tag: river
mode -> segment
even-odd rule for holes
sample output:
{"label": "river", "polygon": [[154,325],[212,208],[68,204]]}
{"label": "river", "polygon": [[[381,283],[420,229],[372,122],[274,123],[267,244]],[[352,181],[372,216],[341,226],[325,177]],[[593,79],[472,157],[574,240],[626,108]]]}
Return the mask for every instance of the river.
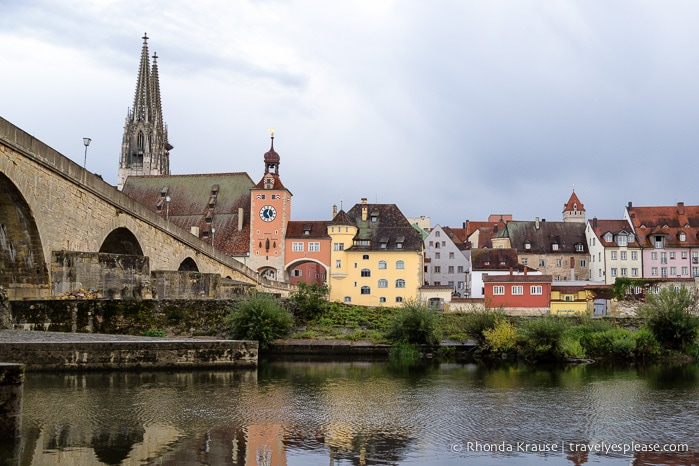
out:
{"label": "river", "polygon": [[125,372],[62,374],[28,373],[25,381],[20,465],[317,465],[463,465],[698,464],[699,457],[699,365],[614,366],[598,364],[550,367],[509,364],[496,365],[436,363],[412,368],[381,362],[262,362],[257,370],[164,372]]}

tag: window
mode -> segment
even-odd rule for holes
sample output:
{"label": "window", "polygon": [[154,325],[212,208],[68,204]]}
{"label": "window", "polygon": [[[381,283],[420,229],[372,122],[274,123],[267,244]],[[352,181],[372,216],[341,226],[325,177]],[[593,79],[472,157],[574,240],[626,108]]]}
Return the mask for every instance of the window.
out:
{"label": "window", "polygon": [[681,258],[684,260],[688,259],[688,255],[687,251],[682,251],[681,254]]}
{"label": "window", "polygon": [[387,268],[387,264],[386,261],[382,260],[378,262],[378,269],[385,269]]}
{"label": "window", "polygon": [[384,303],[386,302],[386,298],[384,297],[380,297],[379,300],[380,303]]}
{"label": "window", "polygon": [[388,280],[384,279],[380,279],[378,282],[378,288],[387,288],[388,286]]}
{"label": "window", "polygon": [[686,241],[686,234],[683,232],[682,231],[679,235],[679,240],[682,241]]}
{"label": "window", "polygon": [[663,237],[661,236],[655,236],[655,241],[654,241],[656,249],[657,248],[662,248],[663,246]]}
{"label": "window", "polygon": [[556,265],[557,267],[561,267],[562,265],[562,261],[561,259],[557,259],[556,261]]}
{"label": "window", "polygon": [[435,243],[435,248],[440,248],[440,243],[438,242]]}
{"label": "window", "polygon": [[449,259],[453,259],[455,258],[454,253],[455,252],[449,252]]}
{"label": "window", "polygon": [[658,268],[656,267],[652,267],[651,270],[651,275],[654,276],[658,276]]}
{"label": "window", "polygon": [[464,273],[464,266],[457,266],[457,273]]}
{"label": "window", "polygon": [[543,259],[539,259],[539,267],[544,267],[545,265],[545,260]]}
{"label": "window", "polygon": [[441,273],[441,266],[434,266],[433,269],[434,269],[434,273]]}
{"label": "window", "polygon": [[347,303],[351,302],[351,297],[349,296],[345,296],[344,298],[344,302]]}
{"label": "window", "polygon": [[559,245],[557,243],[553,243],[552,246],[552,250],[554,251],[558,251]]}
{"label": "window", "polygon": [[505,294],[504,287],[505,286],[494,286],[493,289],[493,295],[503,295]]}
{"label": "window", "polygon": [[447,285],[452,288],[454,288],[454,281],[448,281]]}
{"label": "window", "polygon": [[403,298],[399,296],[395,298],[395,302],[400,303],[404,302],[403,301]]}
{"label": "window", "polygon": [[527,265],[528,263],[528,258],[522,258],[521,262],[523,265]]}
{"label": "window", "polygon": [[617,245],[620,246],[624,247],[628,245],[628,239],[626,235],[619,235],[617,238]]}
{"label": "window", "polygon": [[530,294],[533,295],[542,295],[543,293],[543,287],[540,285],[534,285],[530,286]]}
{"label": "window", "polygon": [[441,258],[441,254],[439,252],[435,252],[435,259],[439,259]]}
{"label": "window", "polygon": [[395,287],[398,288],[405,288],[405,280],[403,279],[397,279],[395,283]]}
{"label": "window", "polygon": [[292,251],[297,252],[303,251],[304,249],[304,243],[302,242],[293,242],[292,245]]}
{"label": "window", "polygon": [[429,241],[429,247],[433,247],[434,246],[434,242],[433,241]]}
{"label": "window", "polygon": [[369,256],[368,254],[364,254],[362,257],[363,260],[369,260]]}
{"label": "window", "polygon": [[667,253],[665,252],[661,252],[661,264],[667,264]]}
{"label": "window", "polygon": [[435,235],[436,237],[440,237],[441,235],[440,231],[435,231]]}
{"label": "window", "polygon": [[667,273],[667,268],[665,267],[661,267],[661,277],[663,278],[667,278],[668,274]]}
{"label": "window", "polygon": [[631,276],[634,277],[638,277],[638,268],[632,268],[631,271]]}
{"label": "window", "polygon": [[336,251],[343,251],[344,249],[344,243],[334,243],[333,246],[333,250]]}
{"label": "window", "polygon": [[617,251],[611,251],[611,260],[617,260]]}
{"label": "window", "polygon": [[448,266],[448,272],[449,274],[453,274],[454,272],[454,266]]}
{"label": "window", "polygon": [[584,251],[584,247],[583,244],[579,244],[581,243],[577,244],[576,243],[575,248],[576,252],[582,252]]}
{"label": "window", "polygon": [[316,252],[320,251],[320,243],[318,242],[309,242],[308,245],[308,251],[311,252]]}
{"label": "window", "polygon": [[294,269],[293,271],[293,275],[294,277],[298,277],[302,276],[302,271],[299,269]]}
{"label": "window", "polygon": [[620,254],[620,260],[626,260],[627,258],[627,252],[625,251],[621,251]]}
{"label": "window", "polygon": [[342,268],[342,261],[340,260],[336,260],[336,268]]}
{"label": "window", "polygon": [[698,264],[699,262],[699,252],[692,252],[692,263],[694,264]]}
{"label": "window", "polygon": [[513,285],[511,289],[512,293],[512,295],[523,295],[523,286],[521,285]]}
{"label": "window", "polygon": [[631,254],[631,260],[635,261],[638,260],[638,255],[637,251],[632,251]]}
{"label": "window", "polygon": [[670,251],[669,256],[671,260],[675,260],[676,258],[676,254],[675,252],[671,252]]}
{"label": "window", "polygon": [[581,259],[580,262],[580,267],[587,267],[587,261],[585,259]]}
{"label": "window", "polygon": [[653,260],[657,260],[658,257],[657,252],[652,252],[651,255],[651,259]]}
{"label": "window", "polygon": [[360,293],[363,295],[369,295],[370,293],[370,287],[368,286],[362,286],[361,289]]}
{"label": "window", "polygon": [[682,270],[682,275],[688,275],[688,267],[684,267],[683,265]]}
{"label": "window", "polygon": [[370,269],[365,269],[367,268],[363,269],[362,269],[360,273],[361,277],[369,277],[371,276],[371,272]]}
{"label": "window", "polygon": [[699,267],[692,267],[692,274],[694,277],[698,277],[699,275]]}
{"label": "window", "polygon": [[617,268],[611,268],[611,275],[612,277],[616,277],[617,275]]}
{"label": "window", "polygon": [[621,275],[622,277],[626,277],[628,275],[627,272],[627,268],[622,268],[620,269]]}
{"label": "window", "polygon": [[396,261],[396,269],[404,269],[404,261],[400,260],[398,261]]}
{"label": "window", "polygon": [[674,276],[677,274],[676,270],[678,269],[675,267],[670,267],[670,275]]}

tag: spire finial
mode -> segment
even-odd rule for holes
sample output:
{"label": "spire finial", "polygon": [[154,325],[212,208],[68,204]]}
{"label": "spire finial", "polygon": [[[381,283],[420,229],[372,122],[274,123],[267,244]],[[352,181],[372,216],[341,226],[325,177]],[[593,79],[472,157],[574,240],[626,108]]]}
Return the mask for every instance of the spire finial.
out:
{"label": "spire finial", "polygon": [[271,146],[273,150],[274,135],[275,131],[275,129],[274,128],[269,128],[268,130],[271,136]]}
{"label": "spire finial", "polygon": [[575,191],[575,186],[573,183],[572,188],[573,194]]}
{"label": "spire finial", "polygon": [[148,33],[144,33],[144,36],[141,38],[144,40],[144,44],[146,43],[148,39],[147,34]]}
{"label": "spire finial", "polygon": [[154,52],[153,56],[152,57],[154,61],[154,65],[157,60],[158,56],[157,57],[157,52]]}

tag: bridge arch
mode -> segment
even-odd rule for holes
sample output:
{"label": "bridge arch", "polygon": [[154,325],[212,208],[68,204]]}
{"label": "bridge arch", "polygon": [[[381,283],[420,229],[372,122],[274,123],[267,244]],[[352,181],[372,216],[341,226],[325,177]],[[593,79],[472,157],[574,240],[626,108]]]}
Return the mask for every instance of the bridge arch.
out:
{"label": "bridge arch", "polygon": [[137,238],[128,228],[122,227],[113,230],[109,233],[100,246],[99,252],[102,253],[121,254],[143,256],[143,251]]}
{"label": "bridge arch", "polygon": [[295,285],[299,280],[310,284],[314,282],[322,284],[327,282],[327,278],[328,266],[317,259],[303,257],[305,258],[299,258],[286,264],[285,268],[286,280]]}
{"label": "bridge arch", "polygon": [[42,242],[32,210],[17,186],[4,174],[0,171],[0,285],[8,289],[20,285],[48,285],[49,281],[48,270],[44,255]]}
{"label": "bridge arch", "polygon": [[199,271],[198,267],[196,263],[191,257],[186,257],[180,264],[178,271],[199,272]]}

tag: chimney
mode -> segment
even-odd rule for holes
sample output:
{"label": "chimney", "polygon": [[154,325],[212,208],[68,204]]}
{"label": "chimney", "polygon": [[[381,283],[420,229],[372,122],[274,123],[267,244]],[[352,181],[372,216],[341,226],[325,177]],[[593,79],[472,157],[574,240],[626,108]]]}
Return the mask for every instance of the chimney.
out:
{"label": "chimney", "polygon": [[594,217],[593,220],[592,225],[593,223],[593,228],[597,228],[598,226],[598,221],[597,217]]}
{"label": "chimney", "polygon": [[362,221],[366,221],[368,216],[367,198],[362,198],[361,201],[362,206],[361,209],[361,217]]}
{"label": "chimney", "polygon": [[539,217],[536,217],[535,220],[535,229],[539,231],[540,225]]}
{"label": "chimney", "polygon": [[678,202],[677,204],[678,210],[678,214],[680,215],[684,215],[685,211],[684,210],[684,202]]}
{"label": "chimney", "polygon": [[243,209],[244,208],[240,207],[238,209],[238,230],[239,232],[242,231],[243,225],[243,218],[244,216]]}
{"label": "chimney", "polygon": [[523,269],[523,275],[526,276],[527,276],[527,274],[528,266],[524,266]]}
{"label": "chimney", "polygon": [[510,267],[509,270],[509,275],[512,276],[513,276],[513,267]]}
{"label": "chimney", "polygon": [[335,204],[333,204],[332,211],[332,218],[334,218],[337,214],[337,205]]}
{"label": "chimney", "polygon": [[628,207],[627,205],[628,208],[632,208],[632,203],[630,200],[628,203]]}

